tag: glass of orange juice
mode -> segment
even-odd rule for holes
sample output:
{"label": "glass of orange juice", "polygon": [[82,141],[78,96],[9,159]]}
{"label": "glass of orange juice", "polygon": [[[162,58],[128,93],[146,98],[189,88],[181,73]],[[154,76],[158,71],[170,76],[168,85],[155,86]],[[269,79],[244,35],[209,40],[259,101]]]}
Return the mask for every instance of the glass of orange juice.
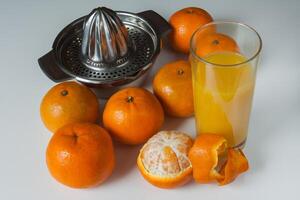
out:
{"label": "glass of orange juice", "polygon": [[193,35],[191,41],[190,56],[190,60],[192,68],[193,89],[196,125],[197,134],[208,133],[223,135],[227,140],[230,147],[242,148],[244,146],[247,136],[249,120],[254,89],[255,85],[256,73],[259,55],[262,47],[262,42],[260,37],[254,29],[242,23],[230,22],[213,22],[199,28]]}

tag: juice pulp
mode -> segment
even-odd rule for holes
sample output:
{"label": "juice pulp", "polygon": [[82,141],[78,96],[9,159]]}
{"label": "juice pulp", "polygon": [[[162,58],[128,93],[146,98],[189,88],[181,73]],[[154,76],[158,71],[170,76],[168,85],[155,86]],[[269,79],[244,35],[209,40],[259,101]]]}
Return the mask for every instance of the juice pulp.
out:
{"label": "juice pulp", "polygon": [[222,66],[205,63],[192,56],[191,60],[193,75],[193,87],[196,123],[197,134],[210,133],[222,135],[227,139],[229,146],[233,147],[241,145],[245,142],[247,135],[249,119],[255,82],[255,71],[249,63],[233,66],[223,66],[228,65],[238,64],[247,60],[247,58],[240,54],[231,52],[219,52],[207,56],[205,60],[211,63],[224,65]]}

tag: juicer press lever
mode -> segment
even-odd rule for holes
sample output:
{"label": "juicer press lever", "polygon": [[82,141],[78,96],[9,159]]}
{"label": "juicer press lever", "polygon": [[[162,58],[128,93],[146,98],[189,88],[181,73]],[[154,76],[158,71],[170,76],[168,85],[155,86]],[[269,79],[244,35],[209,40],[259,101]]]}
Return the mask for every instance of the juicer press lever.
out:
{"label": "juicer press lever", "polygon": [[60,82],[72,79],[72,77],[63,72],[57,64],[54,56],[53,50],[52,50],[46,54],[38,59],[38,62],[42,70],[47,76],[49,78],[53,81],[56,82]]}
{"label": "juicer press lever", "polygon": [[163,37],[163,36],[168,34],[172,29],[171,25],[161,16],[159,14],[152,10],[146,10],[148,11],[144,11],[137,14],[139,16],[146,20],[154,29],[154,30],[159,37]]}

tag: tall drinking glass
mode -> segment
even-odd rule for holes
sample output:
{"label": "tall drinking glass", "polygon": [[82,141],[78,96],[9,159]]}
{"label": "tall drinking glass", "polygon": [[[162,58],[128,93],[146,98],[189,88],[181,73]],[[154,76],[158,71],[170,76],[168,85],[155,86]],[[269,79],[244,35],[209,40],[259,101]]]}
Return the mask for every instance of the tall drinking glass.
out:
{"label": "tall drinking glass", "polygon": [[212,22],[198,29],[193,35],[191,41],[190,56],[190,60],[192,68],[194,101],[196,125],[197,134],[208,133],[216,134],[224,136],[227,140],[230,147],[243,147],[247,137],[248,127],[252,101],[255,84],[257,64],[262,45],[261,39],[257,32],[252,28],[242,23],[228,22]]}

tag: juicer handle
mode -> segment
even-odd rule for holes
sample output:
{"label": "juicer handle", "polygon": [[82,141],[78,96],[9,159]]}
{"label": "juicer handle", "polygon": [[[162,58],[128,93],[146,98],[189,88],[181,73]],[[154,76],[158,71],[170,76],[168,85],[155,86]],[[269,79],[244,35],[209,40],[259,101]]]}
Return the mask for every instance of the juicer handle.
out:
{"label": "juicer handle", "polygon": [[152,10],[146,10],[148,11],[144,11],[137,14],[138,15],[146,20],[154,29],[156,33],[159,37],[162,37],[170,32],[172,29],[171,25],[161,16],[159,14]]}
{"label": "juicer handle", "polygon": [[40,66],[40,67],[47,77],[51,79],[52,81],[56,82],[60,82],[71,79],[72,77],[63,72],[57,64],[56,65],[54,54],[52,49],[51,51],[46,54],[37,60]]}

